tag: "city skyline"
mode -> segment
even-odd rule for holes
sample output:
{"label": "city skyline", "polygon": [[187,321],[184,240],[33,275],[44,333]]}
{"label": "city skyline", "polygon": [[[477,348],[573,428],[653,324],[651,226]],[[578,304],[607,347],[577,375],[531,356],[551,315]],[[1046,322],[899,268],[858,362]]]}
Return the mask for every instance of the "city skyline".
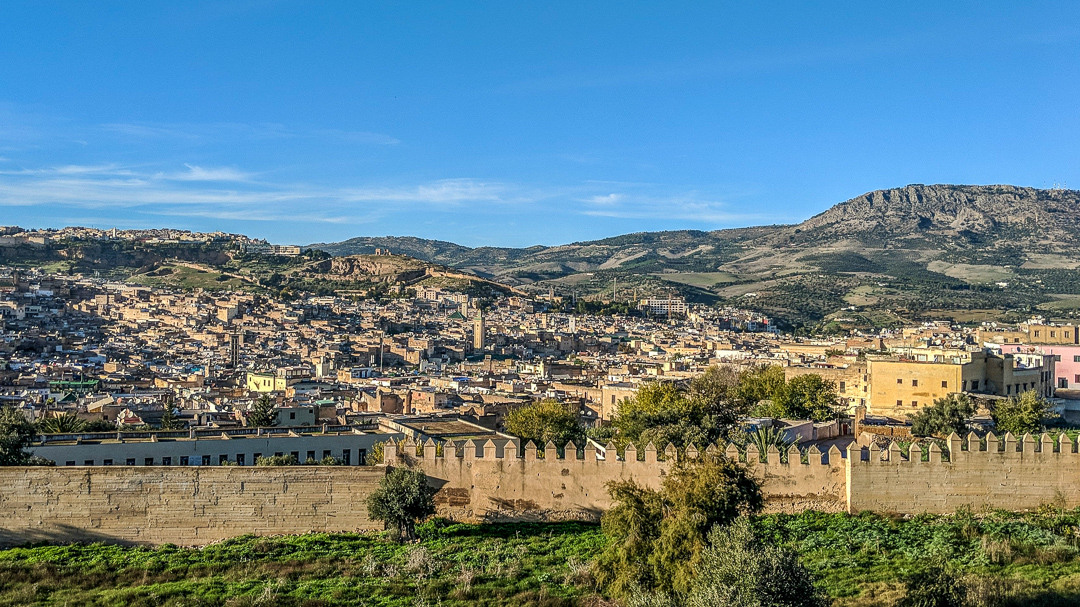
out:
{"label": "city skyline", "polygon": [[277,2],[118,5],[109,10],[71,5],[48,11],[41,3],[10,2],[0,12],[0,201],[5,223],[31,227],[174,228],[242,233],[281,243],[331,242],[357,236],[410,235],[474,246],[554,245],[640,231],[719,228],[798,222],[863,192],[915,183],[1005,183],[1039,188],[1080,184],[1073,141],[1080,128],[1071,101],[1078,89],[1073,58],[1080,49],[1080,31],[1070,26],[1080,9],[1062,2],[1030,5],[914,3],[899,9],[853,5],[700,8],[602,5],[357,7],[342,2],[316,8]]}

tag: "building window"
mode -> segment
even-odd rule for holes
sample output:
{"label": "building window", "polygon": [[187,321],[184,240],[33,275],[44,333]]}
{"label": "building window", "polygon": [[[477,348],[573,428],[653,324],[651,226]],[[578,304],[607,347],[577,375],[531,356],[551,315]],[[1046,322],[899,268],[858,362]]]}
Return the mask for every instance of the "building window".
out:
{"label": "building window", "polygon": [[351,450],[345,448],[342,452],[342,461],[344,465],[351,465]]}
{"label": "building window", "polygon": [[239,466],[244,466],[245,464],[245,454],[237,454],[236,457],[236,464]]}
{"label": "building window", "polygon": [[948,387],[948,382],[947,380],[943,380],[941,383],[941,387],[947,389]]}
{"label": "building window", "polygon": [[898,407],[902,407],[903,405],[903,401],[899,399],[896,402],[896,406]]}
{"label": "building window", "polygon": [[162,465],[165,466],[171,466],[172,464],[172,458],[170,457],[163,457],[162,460]]}
{"label": "building window", "polygon": [[211,456],[209,455],[203,455],[201,459],[202,463],[202,465],[207,466],[211,465]]}
{"label": "building window", "polygon": [[291,452],[291,455],[295,460],[300,461],[299,458],[299,453],[298,451],[296,452]]}
{"label": "building window", "polygon": [[366,449],[358,449],[358,465],[362,466],[366,465]]}
{"label": "building window", "polygon": [[74,460],[69,460],[65,462],[66,467],[67,466],[74,466],[76,465],[76,461]]}
{"label": "building window", "polygon": [[844,381],[840,381],[839,384],[839,391],[842,392],[846,392],[846,382]]}
{"label": "building window", "polygon": [[324,450],[322,453],[322,458],[325,459],[331,457],[332,455],[330,450]]}
{"label": "building window", "polygon": [[190,465],[190,461],[189,456],[180,456],[179,461],[180,465],[182,466],[186,466]]}
{"label": "building window", "polygon": [[317,453],[313,450],[307,452],[307,459],[310,460],[315,460],[315,453]]}
{"label": "building window", "polygon": [[220,454],[219,457],[219,465],[225,464],[228,460],[228,456],[225,454]]}
{"label": "building window", "polygon": [[912,387],[917,387],[918,385],[918,380],[916,379],[912,379],[911,382]]}
{"label": "building window", "polygon": [[918,401],[911,401],[911,406],[913,407],[917,407],[918,405]]}
{"label": "building window", "polygon": [[979,389],[979,380],[972,380],[971,385],[972,385],[971,389],[974,391]]}
{"label": "building window", "polygon": [[296,416],[295,412],[290,412],[290,418],[291,420],[295,420],[296,419],[295,415]]}
{"label": "building window", "polygon": [[1035,337],[1039,337],[1040,335],[1040,331],[1036,330],[1035,333]]}
{"label": "building window", "polygon": [[113,460],[111,459],[106,459],[104,460],[103,461],[103,466],[112,466],[113,464]]}
{"label": "building window", "polygon": [[144,465],[147,466],[153,466],[154,464],[154,458],[150,457],[151,458],[145,458],[144,461]]}
{"label": "building window", "polygon": [[1050,337],[1052,338],[1056,337],[1056,331],[1050,331]]}
{"label": "building window", "polygon": [[93,466],[94,464],[94,460],[85,460],[84,463],[85,466]]}
{"label": "building window", "polygon": [[136,465],[136,461],[135,458],[127,458],[126,461],[126,465],[128,466],[132,466]]}
{"label": "building window", "polygon": [[262,457],[262,453],[254,453],[253,456],[253,464],[257,465],[258,460]]}
{"label": "building window", "polygon": [[896,384],[902,384],[903,382],[902,378],[897,378]]}
{"label": "building window", "polygon": [[1011,395],[1012,391],[1012,387],[1011,385],[1007,385],[1007,395]]}

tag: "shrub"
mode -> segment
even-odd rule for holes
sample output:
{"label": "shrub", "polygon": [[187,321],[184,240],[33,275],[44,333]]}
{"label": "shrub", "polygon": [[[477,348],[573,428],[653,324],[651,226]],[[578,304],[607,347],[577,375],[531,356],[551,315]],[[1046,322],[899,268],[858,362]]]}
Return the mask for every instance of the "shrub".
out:
{"label": "shrub", "polygon": [[264,456],[257,458],[256,463],[257,466],[283,466],[298,465],[299,461],[296,457],[290,454],[291,455],[275,456]]}
{"label": "shrub", "polygon": [[757,511],[763,502],[758,484],[740,465],[722,456],[706,456],[698,460],[677,463],[665,479],[660,492],[642,487],[631,480],[609,483],[608,490],[616,505],[602,515],[602,528],[611,541],[595,566],[597,580],[616,596],[630,596],[638,589],[685,592],[704,547],[707,533],[713,525],[730,523],[741,515]]}
{"label": "shrub", "polygon": [[1046,420],[1056,418],[1057,414],[1052,411],[1050,403],[1041,396],[1033,389],[1018,396],[1014,396],[996,403],[992,412],[992,416],[996,427],[1001,433],[1010,432],[1017,436],[1021,436],[1026,433],[1038,433],[1044,429]]}
{"label": "shrub", "polygon": [[967,419],[974,415],[975,409],[969,397],[965,394],[953,394],[943,398],[936,399],[932,405],[913,415],[909,415],[912,425],[912,433],[917,436],[934,436],[945,437],[954,432],[958,435],[963,436],[968,432]]}
{"label": "shrub", "polygon": [[709,545],[704,551],[686,601],[687,607],[710,607],[722,605],[726,607],[824,607],[829,604],[824,594],[815,584],[810,572],[799,562],[798,554],[791,550],[762,543],[756,540],[748,519],[742,518],[727,527],[715,526],[709,534]]}
{"label": "shrub", "polygon": [[379,487],[369,495],[366,501],[370,518],[384,522],[386,529],[392,531],[396,540],[406,539],[410,540],[415,539],[415,530],[417,522],[435,514],[433,491],[427,484],[427,475],[421,470],[400,467],[396,467],[380,480]]}

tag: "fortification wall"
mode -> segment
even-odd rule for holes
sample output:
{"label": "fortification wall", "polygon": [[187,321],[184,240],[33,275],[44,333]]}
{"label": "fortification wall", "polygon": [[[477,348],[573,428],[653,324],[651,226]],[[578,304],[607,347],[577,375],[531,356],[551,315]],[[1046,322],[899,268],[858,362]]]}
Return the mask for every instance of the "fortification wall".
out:
{"label": "fortification wall", "polygon": [[[530,442],[521,458],[512,442],[503,447],[491,441],[469,442],[459,445],[449,442],[443,446],[441,455],[433,441],[424,446],[422,456],[412,457],[417,446],[407,443],[402,454],[394,446],[387,446],[386,462],[403,461],[420,466],[428,476],[431,485],[438,488],[436,502],[441,515],[465,521],[578,520],[596,521],[611,504],[606,488],[607,482],[632,479],[645,486],[657,489],[677,456],[675,448],[669,445],[662,453],[651,444],[644,447],[641,460],[637,448],[629,446],[621,457],[611,445],[602,453],[590,447],[580,452],[571,444],[564,449],[565,457],[559,457],[553,444],[547,445],[542,455]],[[799,511],[809,509],[844,512],[846,472],[841,451],[834,447],[828,454],[812,449],[804,463],[796,448],[785,459],[773,447],[762,462],[756,447],[742,454],[735,446],[729,445],[722,451],[730,457],[739,457],[762,484],[767,511]],[[683,457],[698,457],[697,451],[691,448]]]}
{"label": "fortification wall", "polygon": [[103,541],[112,543],[200,545],[245,534],[261,535],[345,531],[376,527],[368,518],[364,500],[385,473],[384,467],[153,467],[0,467],[0,545],[7,546],[29,542]]}
{"label": "fortification wall", "polygon": [[[387,467],[142,467],[64,467],[0,468],[0,546],[32,542],[101,541],[127,543],[198,545],[244,534],[289,534],[378,528],[367,517],[365,499],[385,473]],[[1080,506],[1080,453],[1067,437],[1041,439],[987,436],[984,447],[974,434],[964,440],[951,436],[944,451],[933,444],[924,455],[915,445],[907,458],[896,443],[887,448],[851,446],[846,459],[835,446],[824,454],[813,448],[804,456],[793,448],[783,455],[773,447],[763,456],[752,446],[744,452],[729,444],[722,451],[730,458],[738,458],[762,484],[767,511],[796,512],[809,509],[858,512],[864,510],[909,514],[954,512],[959,507],[1023,510],[1050,503],[1070,508]],[[436,500],[442,515],[465,521],[535,520],[596,520],[611,504],[605,487],[609,481],[630,479],[657,489],[679,455],[672,446],[660,451],[650,445],[640,451],[631,446],[619,457],[612,446],[605,450],[566,448],[567,457],[558,457],[555,445],[546,445],[544,457],[530,444],[520,457],[515,443],[469,442],[459,445],[449,442],[439,448],[429,441],[417,456],[415,445],[406,445],[403,454],[390,442],[384,456],[392,466],[407,462],[420,466],[437,489]],[[699,457],[692,447],[680,457]]]}
{"label": "fortification wall", "polygon": [[1048,434],[1037,439],[1026,434],[1019,442],[1011,433],[1000,440],[992,434],[985,439],[985,445],[973,434],[964,439],[954,435],[949,438],[945,453],[934,444],[928,450],[927,461],[922,461],[923,452],[914,446],[906,458],[894,442],[886,449],[854,446],[849,454],[848,487],[847,501],[850,513],[865,510],[911,514],[926,513],[951,513],[964,506],[977,511],[986,506],[1011,510],[1034,509],[1044,504],[1055,504],[1069,508],[1080,506],[1080,456],[1071,440],[1063,435],[1057,440],[1061,448],[1055,447],[1055,440]]}

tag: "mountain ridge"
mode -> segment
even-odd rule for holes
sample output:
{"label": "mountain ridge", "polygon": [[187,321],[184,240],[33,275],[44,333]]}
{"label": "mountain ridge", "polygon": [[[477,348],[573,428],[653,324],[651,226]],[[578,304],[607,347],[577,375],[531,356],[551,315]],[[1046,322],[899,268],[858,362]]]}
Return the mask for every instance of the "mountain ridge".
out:
{"label": "mountain ridge", "polygon": [[801,222],[714,230],[677,230],[633,233],[554,246],[473,248],[412,237],[359,237],[342,242],[312,245],[333,254],[358,253],[383,248],[534,290],[591,296],[618,295],[616,283],[639,294],[677,292],[695,301],[748,305],[800,325],[859,315],[889,317],[877,320],[855,319],[854,326],[916,320],[927,310],[1015,310],[1080,311],[1080,281],[1074,271],[1080,264],[1080,191],[1006,185],[911,184],[901,187],[876,190],[841,202]]}

